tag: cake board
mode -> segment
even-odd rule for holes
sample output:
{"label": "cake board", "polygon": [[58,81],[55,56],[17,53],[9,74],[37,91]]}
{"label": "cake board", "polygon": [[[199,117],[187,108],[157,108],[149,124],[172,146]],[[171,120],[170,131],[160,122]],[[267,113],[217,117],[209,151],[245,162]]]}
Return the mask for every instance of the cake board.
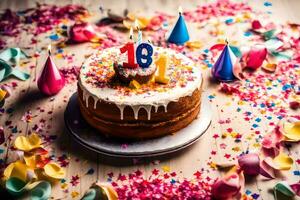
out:
{"label": "cake board", "polygon": [[91,127],[84,119],[81,114],[79,106],[77,93],[74,93],[69,100],[64,116],[65,124],[69,134],[79,143],[89,149],[103,155],[107,156],[129,158],[135,158],[160,156],[176,152],[189,146],[196,142],[206,131],[211,124],[212,112],[206,95],[203,92],[202,97],[201,109],[197,118],[190,124],[186,127],[175,133],[174,134],[152,139],[139,140],[131,141],[133,140],[120,139],[109,137],[102,134],[97,130]]}

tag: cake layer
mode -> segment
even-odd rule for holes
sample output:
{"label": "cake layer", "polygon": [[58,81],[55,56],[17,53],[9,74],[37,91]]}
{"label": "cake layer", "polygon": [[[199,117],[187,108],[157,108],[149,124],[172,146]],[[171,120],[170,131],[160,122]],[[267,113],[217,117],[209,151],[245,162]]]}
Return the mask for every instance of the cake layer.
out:
{"label": "cake layer", "polygon": [[[158,137],[169,134],[171,134],[185,127],[193,121],[197,116],[200,110],[200,101],[197,102],[197,104],[186,112],[176,116],[168,120],[163,121],[165,115],[161,115],[161,119],[159,122],[153,121],[145,121],[135,120],[135,122],[129,123],[123,122],[125,121],[120,122],[116,122],[109,120],[104,120],[93,114],[90,111],[85,105],[85,104],[79,96],[80,109],[83,116],[89,124],[98,130],[103,134],[110,136],[122,138],[139,139],[144,139]],[[187,98],[192,98],[190,97],[184,97]]]}
{"label": "cake layer", "polygon": [[[170,102],[164,106],[157,107],[157,111],[155,106],[139,105],[132,106],[126,104],[121,112],[119,106],[113,103],[104,101],[96,101],[96,107],[94,107],[95,102],[93,98],[89,98],[87,103],[84,99],[82,89],[78,85],[78,94],[79,98],[82,103],[86,108],[90,114],[94,116],[103,120],[110,121],[118,123],[136,123],[137,121],[145,123],[161,122],[171,120],[176,117],[188,112],[199,104],[201,96],[201,91],[197,89],[193,92],[191,96],[181,97],[175,102]],[[123,115],[123,117],[120,116]]]}

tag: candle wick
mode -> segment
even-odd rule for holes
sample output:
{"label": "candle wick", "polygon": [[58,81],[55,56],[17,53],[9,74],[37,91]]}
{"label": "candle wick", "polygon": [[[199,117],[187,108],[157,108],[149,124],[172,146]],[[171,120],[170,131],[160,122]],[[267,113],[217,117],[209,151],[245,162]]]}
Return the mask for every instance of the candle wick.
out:
{"label": "candle wick", "polygon": [[49,48],[48,51],[48,55],[51,55],[51,48]]}
{"label": "candle wick", "polygon": [[225,42],[227,46],[229,42],[228,41],[226,37]]}

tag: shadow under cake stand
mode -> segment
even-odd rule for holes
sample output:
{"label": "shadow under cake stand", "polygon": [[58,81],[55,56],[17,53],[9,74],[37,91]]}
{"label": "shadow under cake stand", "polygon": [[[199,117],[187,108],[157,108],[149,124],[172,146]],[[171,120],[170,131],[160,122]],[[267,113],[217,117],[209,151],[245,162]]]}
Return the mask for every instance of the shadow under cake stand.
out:
{"label": "shadow under cake stand", "polygon": [[69,100],[64,116],[65,124],[68,131],[77,142],[89,149],[103,155],[108,156],[129,158],[153,157],[173,153],[189,146],[198,140],[207,130],[211,123],[212,114],[207,97],[203,92],[202,97],[201,109],[197,118],[190,124],[188,126],[173,134],[157,138],[133,141],[108,137],[102,134],[97,130],[93,128],[86,122],[81,114],[78,102],[77,93],[74,93]]}

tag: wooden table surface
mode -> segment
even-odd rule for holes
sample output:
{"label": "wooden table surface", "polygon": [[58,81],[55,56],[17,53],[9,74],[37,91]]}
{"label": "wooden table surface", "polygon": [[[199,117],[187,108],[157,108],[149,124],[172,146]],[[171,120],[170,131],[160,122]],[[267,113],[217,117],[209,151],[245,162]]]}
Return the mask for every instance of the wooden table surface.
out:
{"label": "wooden table surface", "polygon": [[[117,174],[122,173],[127,174],[138,169],[142,170],[147,177],[154,168],[163,169],[169,167],[171,171],[177,172],[180,178],[191,178],[194,172],[200,169],[204,169],[204,173],[209,173],[209,177],[217,177],[222,174],[217,170],[209,170],[209,162],[228,162],[224,154],[238,155],[244,150],[258,151],[260,147],[253,145],[255,137],[251,127],[257,117],[261,117],[263,121],[259,123],[259,127],[254,130],[266,133],[272,129],[266,120],[258,110],[247,103],[241,104],[238,98],[218,92],[218,85],[209,83],[210,70],[203,70],[204,78],[204,89],[207,95],[216,95],[211,102],[213,117],[211,126],[199,141],[184,151],[169,157],[161,159],[159,163],[143,159],[138,161],[132,160],[114,160],[100,156],[76,143],[66,132],[64,122],[64,112],[68,99],[76,90],[76,82],[69,84],[57,95],[53,97],[43,97],[37,89],[36,80],[44,64],[46,56],[45,49],[49,43],[48,34],[43,34],[36,37],[38,41],[33,48],[31,42],[31,36],[23,32],[18,38],[7,38],[8,46],[24,48],[27,53],[32,54],[36,51],[42,52],[39,57],[29,59],[23,66],[31,75],[30,79],[22,82],[15,79],[8,79],[1,83],[17,82],[18,87],[7,100],[4,109],[12,107],[14,111],[10,114],[6,113],[0,116],[0,125],[4,125],[6,137],[10,132],[4,124],[8,121],[12,121],[17,127],[18,133],[12,137],[27,133],[44,118],[42,130],[43,134],[58,135],[57,139],[46,148],[51,149],[51,153],[57,157],[66,155],[70,163],[66,168],[67,174],[66,181],[70,181],[72,176],[79,175],[81,181],[76,186],[68,185],[69,193],[64,193],[59,184],[53,187],[52,195],[53,199],[72,199],[71,193],[75,191],[80,194],[74,199],[79,199],[95,180],[106,181],[108,173],[113,172]],[[132,11],[140,10],[145,15],[153,15],[155,11],[160,11],[175,15],[180,4],[185,10],[193,9],[197,5],[206,3],[208,1],[191,1],[156,0],[148,1],[134,0],[130,1],[104,0],[100,1],[88,0],[64,0],[58,1],[50,0],[38,1],[62,5],[73,3],[82,5],[97,14],[94,20],[99,19],[98,7],[110,8],[117,13],[121,13],[126,8]],[[250,1],[249,4],[255,9],[266,11],[267,9],[273,12],[272,19],[277,22],[286,22],[287,20],[300,23],[300,1],[295,1],[274,0],[272,7],[263,7],[263,1]],[[68,54],[75,54],[74,59],[70,61],[55,57],[55,63],[60,67],[80,66],[84,60],[84,56],[94,51],[89,44],[67,46],[64,51]],[[269,200],[274,198],[270,190],[279,179],[264,181],[259,176],[246,184],[246,189],[259,194],[259,199]],[[35,1],[1,0],[0,9],[10,8],[14,10],[24,9],[35,6]],[[190,25],[192,27],[190,32],[192,40],[200,40],[203,44],[203,49],[208,48],[217,40]],[[0,154],[0,158],[4,159],[6,163],[13,161],[18,157],[10,149],[12,142],[1,145],[5,152]],[[236,143],[232,137],[222,138],[215,138],[211,135],[226,133],[228,128],[232,128],[234,132],[240,133],[243,137],[242,142]],[[292,172],[300,168],[295,161],[292,170],[284,172],[290,184],[299,181],[299,176],[294,176]],[[299,158],[299,145],[294,145],[286,152],[295,159]],[[31,111],[33,116],[31,123],[26,123],[20,119],[27,111]],[[254,115],[249,121],[245,121],[243,113],[250,110]],[[95,169],[95,173],[91,175],[85,175],[89,168]],[[220,120],[228,119],[231,123],[219,123]],[[211,157],[211,151],[217,151],[216,156]],[[236,112],[239,107],[244,112]],[[237,148],[241,149],[238,152],[232,150]],[[29,66],[36,66],[30,70]],[[42,108],[45,112],[39,112]],[[31,48],[26,50],[29,45]],[[292,113],[297,111],[289,111]]]}

